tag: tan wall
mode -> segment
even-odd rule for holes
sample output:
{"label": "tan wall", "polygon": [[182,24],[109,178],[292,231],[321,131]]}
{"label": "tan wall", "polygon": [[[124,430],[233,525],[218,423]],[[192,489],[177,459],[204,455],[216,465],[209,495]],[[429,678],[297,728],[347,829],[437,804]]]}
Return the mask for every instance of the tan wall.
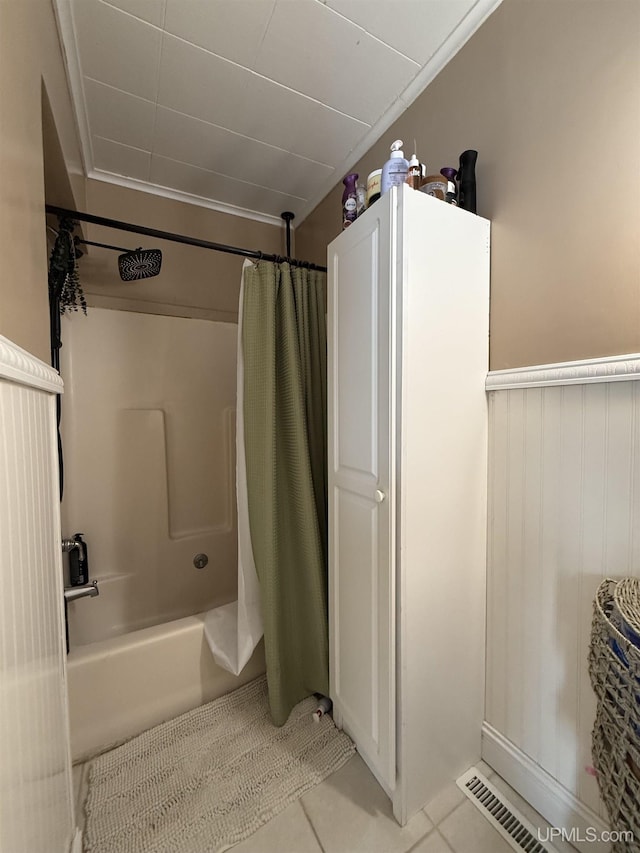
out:
{"label": "tan wall", "polygon": [[[52,177],[49,186],[70,188],[73,183],[76,199],[81,203],[83,185],[74,119],[69,97],[54,17],[50,0],[0,0],[0,257],[2,261],[0,280],[0,333],[44,360],[49,361],[49,335],[47,277],[47,253],[44,212],[45,194],[43,155],[43,85],[51,106],[45,122],[50,131],[53,116],[59,139],[59,148],[72,175],[71,181],[64,175]],[[54,155],[50,160],[51,167],[59,167],[59,159]],[[62,195],[46,200],[60,203]]]}
{"label": "tan wall", "polygon": [[[419,98],[354,168],[364,176],[387,160],[388,145],[396,138],[404,139],[406,153],[417,138],[419,155],[431,172],[456,163],[461,150],[478,149],[478,212],[492,220],[491,369],[640,351],[640,4],[635,0],[506,0]],[[296,255],[321,263],[326,256],[326,244],[340,231],[341,183],[297,229]]]}
{"label": "tan wall", "polygon": [[[87,239],[131,249],[141,246],[145,248],[160,248],[163,254],[160,276],[136,282],[122,282],[118,272],[118,252],[87,246],[88,254],[79,261],[80,279],[89,305],[198,318],[237,322],[238,297],[243,257],[170,242],[97,226],[85,225]],[[284,253],[284,228],[93,180],[87,180],[87,210],[93,214],[214,242],[273,253]]]}

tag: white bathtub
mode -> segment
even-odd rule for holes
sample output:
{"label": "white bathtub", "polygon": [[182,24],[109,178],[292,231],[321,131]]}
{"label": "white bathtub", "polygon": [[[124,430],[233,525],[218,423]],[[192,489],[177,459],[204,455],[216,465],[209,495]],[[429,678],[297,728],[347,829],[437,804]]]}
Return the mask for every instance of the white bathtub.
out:
{"label": "white bathtub", "polygon": [[265,672],[263,641],[259,644],[243,672],[237,677],[219,667],[214,661],[204,636],[203,617],[199,614],[76,648],[71,651],[67,660],[72,757],[74,762],[85,760],[107,747],[231,691]]}

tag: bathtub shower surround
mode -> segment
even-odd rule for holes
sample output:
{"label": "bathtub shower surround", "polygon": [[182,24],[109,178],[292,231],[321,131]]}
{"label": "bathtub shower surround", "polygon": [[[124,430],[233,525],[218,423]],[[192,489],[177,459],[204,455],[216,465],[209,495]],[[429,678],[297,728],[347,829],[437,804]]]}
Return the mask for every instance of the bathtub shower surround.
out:
{"label": "bathtub shower surround", "polygon": [[[264,648],[259,644],[239,678],[218,667],[204,638],[204,611],[236,600],[237,550],[235,499],[235,415],[237,327],[232,324],[94,308],[84,317],[63,318],[62,372],[68,379],[63,412],[63,435],[67,476],[63,512],[63,531],[82,530],[90,544],[92,577],[100,582],[100,596],[69,605],[71,651],[68,660],[72,755],[75,762],[97,753],[113,744],[222,695],[264,672]],[[204,553],[209,560],[203,569],[194,565],[194,558]]]}
{"label": "bathtub shower surround", "polygon": [[[236,599],[235,414],[237,328],[233,324],[94,308],[86,316],[63,317],[62,374],[67,386],[62,423],[66,479],[62,509],[63,535],[82,530],[90,548],[92,578],[100,582],[100,597],[78,601],[68,606],[71,648],[184,617]],[[193,562],[198,554],[207,554],[208,564],[200,570]]]}

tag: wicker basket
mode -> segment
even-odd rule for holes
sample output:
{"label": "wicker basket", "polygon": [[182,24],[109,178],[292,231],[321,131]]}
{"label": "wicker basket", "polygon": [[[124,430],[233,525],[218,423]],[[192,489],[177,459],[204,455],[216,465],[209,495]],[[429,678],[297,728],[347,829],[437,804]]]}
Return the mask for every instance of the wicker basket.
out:
{"label": "wicker basket", "polygon": [[626,638],[640,649],[640,578],[626,577],[614,585],[613,596],[615,609],[614,614],[616,626]]}
{"label": "wicker basket", "polygon": [[635,583],[637,579],[627,579],[630,583],[606,579],[599,587],[595,598],[589,658],[589,671],[592,685],[598,700],[597,712],[592,741],[594,765],[597,771],[599,788],[614,830],[632,830],[636,843],[618,843],[613,845],[614,853],[627,853],[640,851],[640,649],[628,639],[629,630],[640,626],[640,584]]}

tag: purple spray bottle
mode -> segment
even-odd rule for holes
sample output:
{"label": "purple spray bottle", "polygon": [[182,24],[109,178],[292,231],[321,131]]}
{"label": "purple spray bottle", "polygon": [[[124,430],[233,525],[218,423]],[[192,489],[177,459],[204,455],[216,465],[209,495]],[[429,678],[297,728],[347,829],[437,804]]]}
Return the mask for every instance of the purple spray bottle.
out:
{"label": "purple spray bottle", "polygon": [[343,181],[345,188],[342,198],[343,220],[342,226],[343,230],[349,226],[357,217],[357,195],[356,182],[359,176],[357,173],[351,173],[344,177]]}

